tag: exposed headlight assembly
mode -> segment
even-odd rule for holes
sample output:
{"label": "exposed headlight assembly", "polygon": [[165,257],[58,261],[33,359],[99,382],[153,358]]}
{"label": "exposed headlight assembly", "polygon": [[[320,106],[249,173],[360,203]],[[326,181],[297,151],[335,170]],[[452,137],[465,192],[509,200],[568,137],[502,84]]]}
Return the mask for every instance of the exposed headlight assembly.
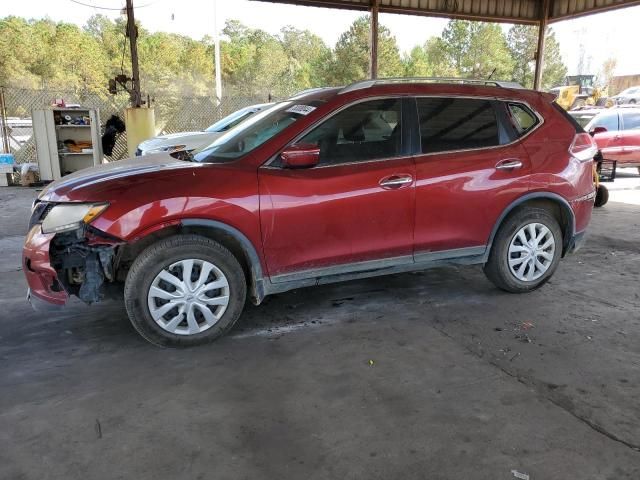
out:
{"label": "exposed headlight assembly", "polygon": [[42,225],[42,232],[46,234],[51,233],[56,233],[74,230],[78,228],[83,224],[89,224],[102,213],[109,206],[106,203],[92,204],[68,203],[66,204],[58,204],[53,207],[43,220]]}

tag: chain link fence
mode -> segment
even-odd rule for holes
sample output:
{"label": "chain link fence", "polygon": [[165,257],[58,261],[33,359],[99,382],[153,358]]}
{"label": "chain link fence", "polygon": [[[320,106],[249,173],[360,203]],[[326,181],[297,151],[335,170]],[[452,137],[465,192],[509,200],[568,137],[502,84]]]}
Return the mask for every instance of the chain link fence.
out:
{"label": "chain link fence", "polygon": [[[63,99],[66,104],[79,104],[84,108],[99,109],[100,119],[103,133],[105,123],[110,116],[116,115],[124,120],[125,110],[129,104],[129,96],[125,93],[105,96],[94,93],[52,90],[48,89],[38,90],[16,88],[0,87],[0,95],[4,100],[4,108],[0,110],[0,152],[8,151],[14,155],[17,163],[37,162],[35,140],[31,116],[33,110],[41,109],[50,107],[56,99]],[[265,102],[269,99],[259,96],[231,96],[224,98],[218,106],[216,99],[211,97],[187,97],[183,98],[151,97],[151,105],[155,108],[156,130],[157,134],[177,133],[187,131],[199,131],[203,130],[218,120],[239,109],[253,104]],[[106,161],[120,160],[128,156],[126,132],[119,136],[111,156],[105,157]]]}

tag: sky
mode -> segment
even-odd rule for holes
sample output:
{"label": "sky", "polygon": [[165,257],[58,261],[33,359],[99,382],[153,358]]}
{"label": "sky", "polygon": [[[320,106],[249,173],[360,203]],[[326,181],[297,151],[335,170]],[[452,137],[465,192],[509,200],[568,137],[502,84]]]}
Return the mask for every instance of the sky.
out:
{"label": "sky", "polygon": [[[134,0],[136,18],[147,30],[179,33],[199,40],[206,35],[214,36],[214,20],[220,30],[227,19],[237,19],[249,27],[262,29],[276,35],[285,24],[301,29],[307,29],[318,35],[330,46],[334,46],[339,37],[362,12],[275,4],[245,0]],[[640,74],[640,55],[638,51],[638,27],[640,23],[640,5],[623,9],[556,23],[551,25],[560,43],[561,53],[570,73],[575,75],[579,59],[579,44],[583,44],[590,66],[589,73],[598,74],[606,58],[613,57],[617,59],[616,75]],[[120,14],[118,9],[124,5],[125,0],[77,0],[93,7],[83,6],[68,0],[0,0],[0,16],[13,15],[29,18],[49,18],[83,25],[92,14],[101,13],[114,18]],[[415,45],[422,44],[431,36],[439,36],[448,20],[406,15],[380,14],[380,23],[388,27],[395,37],[402,52],[409,52]]]}

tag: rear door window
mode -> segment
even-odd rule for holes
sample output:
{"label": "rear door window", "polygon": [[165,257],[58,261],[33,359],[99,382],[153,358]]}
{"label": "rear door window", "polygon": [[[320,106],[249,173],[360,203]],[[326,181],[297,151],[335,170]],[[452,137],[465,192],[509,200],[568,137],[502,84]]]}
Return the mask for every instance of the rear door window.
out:
{"label": "rear door window", "polygon": [[416,99],[418,112],[422,153],[432,153],[490,147],[500,145],[500,138],[498,124],[495,110],[490,100],[480,99],[451,98],[439,97],[424,97]]}
{"label": "rear door window", "polygon": [[622,112],[623,122],[625,130],[640,129],[640,112]]}

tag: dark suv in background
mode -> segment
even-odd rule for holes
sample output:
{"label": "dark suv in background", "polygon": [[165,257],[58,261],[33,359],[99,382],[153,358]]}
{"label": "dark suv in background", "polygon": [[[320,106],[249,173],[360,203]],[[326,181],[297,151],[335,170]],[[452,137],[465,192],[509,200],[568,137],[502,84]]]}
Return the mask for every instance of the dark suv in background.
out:
{"label": "dark suv in background", "polygon": [[184,346],[211,341],[230,329],[240,315],[247,297],[257,305],[268,295],[300,287],[427,268],[445,264],[482,264],[490,281],[507,292],[528,292],[543,285],[555,271],[562,256],[581,245],[595,199],[591,161],[597,149],[591,137],[554,103],[551,95],[496,82],[462,82],[420,79],[362,81],[344,88],[324,88],[305,92],[260,112],[199,152],[151,155],[76,172],[49,186],[35,202],[23,260],[32,302],[63,305],[72,294],[89,303],[99,301],[108,286],[121,285],[130,320],[143,337],[157,345]]}

